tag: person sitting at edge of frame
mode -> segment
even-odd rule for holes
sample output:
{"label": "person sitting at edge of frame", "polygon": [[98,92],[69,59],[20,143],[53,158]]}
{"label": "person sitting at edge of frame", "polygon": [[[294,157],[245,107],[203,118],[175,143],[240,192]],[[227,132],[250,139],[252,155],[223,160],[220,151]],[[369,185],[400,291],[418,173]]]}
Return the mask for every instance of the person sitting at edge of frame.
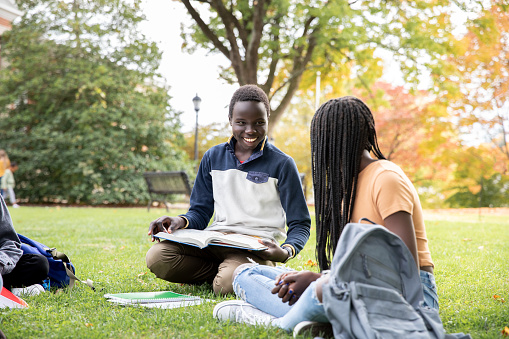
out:
{"label": "person sitting at edge of frame", "polygon": [[[163,216],[150,223],[148,234],[153,236],[159,232],[171,232],[184,228],[236,233],[257,237],[268,249],[255,252],[240,249],[217,246],[211,246],[201,249],[188,245],[166,241],[156,242],[146,254],[147,267],[159,278],[172,282],[194,284],[211,283],[215,294],[224,295],[233,292],[232,275],[237,266],[254,261],[262,265],[275,266],[275,262],[286,262],[300,252],[309,238],[311,221],[296,165],[293,159],[268,142],[267,132],[270,108],[267,96],[257,85],[245,85],[236,90],[229,105],[229,120],[232,130],[232,136],[227,142],[214,146],[205,153],[201,161],[190,199],[190,207],[187,213],[175,217]],[[214,219],[211,225],[207,226],[214,213]],[[277,244],[284,239],[282,245]]]}
{"label": "person sitting at edge of frame", "polygon": [[45,256],[39,254],[23,253],[20,240],[14,228],[11,216],[2,196],[0,198],[0,290],[2,286],[18,296],[25,295],[36,295],[45,291],[40,282],[47,278],[49,270],[49,263]]}

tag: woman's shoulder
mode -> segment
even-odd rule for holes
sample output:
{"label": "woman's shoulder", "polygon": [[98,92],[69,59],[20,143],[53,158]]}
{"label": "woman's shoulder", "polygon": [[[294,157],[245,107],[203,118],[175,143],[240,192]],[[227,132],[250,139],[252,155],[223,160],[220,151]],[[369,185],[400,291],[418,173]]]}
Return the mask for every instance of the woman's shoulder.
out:
{"label": "woman's shoulder", "polygon": [[384,189],[389,187],[391,192],[394,193],[397,191],[403,191],[411,193],[415,189],[411,181],[400,167],[396,164],[390,161],[386,160],[380,160],[382,161],[377,161],[378,165],[378,170],[374,173],[373,184],[380,189]]}
{"label": "woman's shoulder", "polygon": [[379,160],[370,164],[365,170],[363,176],[365,178],[370,178],[372,182],[386,183],[403,182],[408,183],[408,178],[400,167],[394,163],[388,160]]}
{"label": "woman's shoulder", "polygon": [[400,174],[404,174],[403,170],[396,164],[388,160],[379,160],[374,162],[367,167],[368,168],[372,171],[375,172],[379,173],[388,172],[394,172]]}

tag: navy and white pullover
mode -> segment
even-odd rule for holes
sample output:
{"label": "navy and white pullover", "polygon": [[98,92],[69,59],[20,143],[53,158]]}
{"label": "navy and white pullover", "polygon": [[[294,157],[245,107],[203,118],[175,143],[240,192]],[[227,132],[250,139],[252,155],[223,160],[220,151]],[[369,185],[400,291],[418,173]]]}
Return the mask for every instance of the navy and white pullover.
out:
{"label": "navy and white pullover", "polygon": [[[265,140],[256,147],[249,159],[241,163],[235,155],[234,148],[237,139],[231,137],[228,142],[214,146],[205,153],[201,161],[190,199],[190,210],[183,215],[189,222],[188,229],[205,229],[214,213],[214,221],[206,230],[237,233],[261,237],[276,242],[286,239],[283,244],[291,245],[295,251],[295,255],[302,250],[309,237],[311,221],[301,184],[297,167],[293,159]],[[287,223],[288,231],[284,230]]]}

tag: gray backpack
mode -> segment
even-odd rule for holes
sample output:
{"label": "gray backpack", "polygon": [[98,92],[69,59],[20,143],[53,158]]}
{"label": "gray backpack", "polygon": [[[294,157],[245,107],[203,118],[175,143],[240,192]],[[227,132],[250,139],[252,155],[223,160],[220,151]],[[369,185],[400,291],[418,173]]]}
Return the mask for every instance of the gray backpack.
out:
{"label": "gray backpack", "polygon": [[[323,303],[327,316],[333,327],[335,338],[447,338],[437,310],[423,306],[423,293],[419,272],[412,255],[402,240],[383,226],[357,223],[348,223],[342,233],[332,261],[329,282],[323,285]],[[454,338],[462,338],[454,334]]]}

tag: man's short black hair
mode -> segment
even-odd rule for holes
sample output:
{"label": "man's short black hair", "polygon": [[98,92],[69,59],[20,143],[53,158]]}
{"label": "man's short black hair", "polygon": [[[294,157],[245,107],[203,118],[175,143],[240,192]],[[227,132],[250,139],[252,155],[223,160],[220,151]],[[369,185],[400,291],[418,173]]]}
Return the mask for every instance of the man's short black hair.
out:
{"label": "man's short black hair", "polygon": [[244,85],[235,91],[231,99],[229,107],[229,117],[231,120],[234,106],[237,102],[252,101],[259,102],[263,103],[266,109],[267,115],[267,119],[270,115],[270,106],[268,98],[266,94],[262,89],[255,85]]}

